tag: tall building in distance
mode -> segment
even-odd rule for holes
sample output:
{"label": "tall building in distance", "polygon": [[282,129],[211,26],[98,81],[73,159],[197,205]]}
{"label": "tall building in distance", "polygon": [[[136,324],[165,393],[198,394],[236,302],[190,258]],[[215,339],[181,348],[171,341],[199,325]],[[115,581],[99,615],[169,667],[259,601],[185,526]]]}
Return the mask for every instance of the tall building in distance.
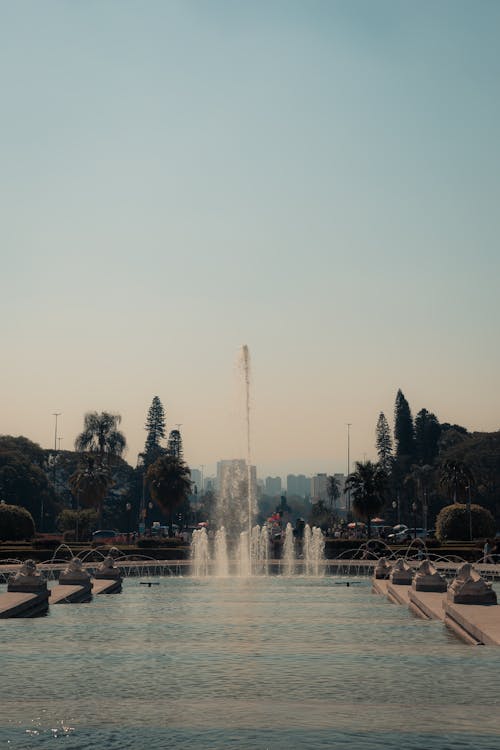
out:
{"label": "tall building in distance", "polygon": [[[248,476],[247,469],[247,463],[245,459],[226,459],[217,462],[216,488],[219,492],[228,482],[233,483]],[[250,479],[255,489],[257,485],[256,466],[252,465],[250,468]]]}
{"label": "tall building in distance", "polygon": [[202,474],[200,470],[196,469],[191,469],[191,480],[194,493],[194,487],[196,486],[198,495],[203,491],[202,482]]}
{"label": "tall building in distance", "polygon": [[296,475],[290,473],[287,477],[287,494],[289,497],[294,496],[305,498],[310,496],[311,492],[311,479],[302,474]]}
{"label": "tall building in distance", "polygon": [[346,501],[345,484],[346,478],[345,474],[341,473],[336,473],[332,476],[337,480],[340,492],[340,496],[336,503],[337,510],[344,509],[345,511],[346,505]]}
{"label": "tall building in distance", "polygon": [[280,476],[273,477],[269,476],[265,478],[265,483],[264,490],[265,494],[273,497],[281,495],[282,487],[282,481]]}
{"label": "tall building in distance", "polygon": [[328,494],[327,490],[328,482],[328,475],[325,473],[318,473],[311,478],[311,502],[316,503],[320,501],[326,502],[328,499]]}

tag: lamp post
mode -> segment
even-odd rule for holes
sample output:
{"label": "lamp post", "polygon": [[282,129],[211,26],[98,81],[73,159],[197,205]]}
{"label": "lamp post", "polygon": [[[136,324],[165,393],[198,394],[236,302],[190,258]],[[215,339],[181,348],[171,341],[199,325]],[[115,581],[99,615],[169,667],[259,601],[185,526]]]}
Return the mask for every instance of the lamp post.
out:
{"label": "lamp post", "polygon": [[414,523],[413,530],[413,535],[415,540],[416,538],[416,517],[417,503],[413,501],[412,505],[413,515],[413,525]]}
{"label": "lamp post", "polygon": [[466,488],[468,492],[467,497],[467,513],[468,517],[469,535],[469,541],[471,542],[473,541],[472,526],[471,500],[471,487],[470,482]]}
{"label": "lamp post", "polygon": [[127,512],[127,544],[131,543],[130,542],[130,518],[132,506],[130,502],[127,502],[125,507]]}
{"label": "lamp post", "polygon": [[428,522],[427,524],[428,509],[427,490],[424,490],[423,497],[423,521],[424,529],[426,533],[426,537],[427,535],[427,528]]}
{"label": "lamp post", "polygon": [[78,487],[76,494],[76,526],[75,541],[78,542],[79,540],[79,521],[80,505],[79,501],[80,495],[80,490]]}
{"label": "lamp post", "polygon": [[[60,411],[52,414],[55,418],[54,450],[53,469],[53,479],[54,491],[56,491],[56,470],[57,448],[57,428],[58,418],[61,414]],[[40,532],[43,532],[44,520],[44,507],[43,494],[41,495],[40,512]]]}
{"label": "lamp post", "polygon": [[[347,478],[350,474],[350,428],[352,425],[352,423],[346,423],[347,429]],[[349,519],[350,509],[350,487],[348,490],[346,506],[346,515]]]}

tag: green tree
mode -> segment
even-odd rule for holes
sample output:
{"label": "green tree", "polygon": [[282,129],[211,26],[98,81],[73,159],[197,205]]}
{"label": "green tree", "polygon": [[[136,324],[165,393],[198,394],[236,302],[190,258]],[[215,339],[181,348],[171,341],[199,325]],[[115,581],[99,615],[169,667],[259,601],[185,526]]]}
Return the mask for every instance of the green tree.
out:
{"label": "green tree", "polygon": [[313,503],[310,514],[309,518],[309,522],[311,526],[315,525],[323,529],[323,530],[327,529],[330,521],[330,513],[326,505],[324,500],[320,499],[317,502]]}
{"label": "green tree", "polygon": [[69,482],[72,493],[76,500],[77,510],[82,507],[89,508],[94,508],[97,512],[100,524],[102,520],[103,504],[108,491],[112,484],[112,479],[109,467],[95,461],[92,455],[88,455],[83,459],[75,473],[69,478]]}
{"label": "green tree", "polygon": [[148,411],[145,427],[147,434],[143,456],[145,466],[147,467],[157,459],[161,454],[165,452],[161,445],[161,440],[165,438],[165,410],[159,397],[155,396]]}
{"label": "green tree", "polygon": [[2,502],[0,505],[0,541],[17,541],[34,538],[35,533],[35,525],[32,515],[24,508]]}
{"label": "green tree", "polygon": [[327,494],[329,499],[330,507],[330,512],[332,516],[336,509],[336,504],[341,494],[339,480],[335,476],[329,475],[327,478]]}
{"label": "green tree", "polygon": [[437,418],[434,414],[429,412],[424,408],[419,411],[415,419],[415,450],[417,463],[430,465],[434,463],[439,451],[439,440],[441,433],[441,427]]}
{"label": "green tree", "polygon": [[456,503],[461,490],[464,491],[472,484],[473,480],[472,472],[469,467],[464,461],[449,459],[442,463],[440,469],[440,484],[448,489],[449,493],[452,497],[453,503]]}
{"label": "green tree", "polygon": [[418,499],[423,505],[431,487],[434,471],[433,467],[430,465],[421,465],[413,464],[405,479],[405,484],[413,484],[415,491],[415,499]]}
{"label": "green tree", "polygon": [[123,453],[126,447],[126,440],[123,434],[117,429],[121,421],[121,416],[105,412],[99,414],[96,412],[88,412],[84,418],[84,429],[77,437],[75,441],[75,449],[80,452],[84,453],[88,452],[96,455],[101,466],[110,463],[114,457],[120,457]]}
{"label": "green tree", "polygon": [[383,412],[380,412],[377,422],[376,429],[376,447],[378,458],[378,462],[387,474],[390,474],[393,461],[393,443],[388,422]]}
{"label": "green tree", "polygon": [[409,458],[413,457],[415,450],[414,428],[412,414],[408,402],[399,388],[397,394],[395,403],[394,424],[394,429],[396,448],[396,457],[399,459]]}
{"label": "green tree", "polygon": [[355,471],[348,476],[346,480],[346,487],[351,493],[354,513],[357,517],[366,522],[367,528],[368,538],[371,538],[371,517],[379,513],[384,503],[387,489],[387,475],[383,468],[378,464],[370,461],[362,462],[355,462]]}
{"label": "green tree", "polygon": [[0,441],[0,498],[7,503],[24,507],[37,521],[39,530],[46,530],[48,524],[51,528],[55,516],[59,509],[54,490],[45,472],[42,467],[44,463],[44,454],[41,448],[25,438],[16,438],[9,436],[4,436]]}
{"label": "green tree", "polygon": [[160,508],[171,524],[174,511],[190,496],[191,488],[190,470],[183,460],[168,454],[161,456],[147,468],[146,478],[151,496]]}
{"label": "green tree", "polygon": [[45,451],[37,444],[25,437],[21,436],[16,437],[8,435],[0,435],[0,453],[18,453],[31,463],[43,468],[45,461]]}
{"label": "green tree", "polygon": [[199,523],[200,521],[209,522],[213,517],[215,512],[216,502],[216,497],[214,493],[211,489],[207,489],[200,495],[198,503],[198,508],[196,514],[196,519]]}
{"label": "green tree", "polygon": [[170,455],[180,460],[184,459],[183,458],[183,453],[182,438],[179,430],[175,429],[170,432],[168,440],[167,451]]}
{"label": "green tree", "polygon": [[66,533],[71,532],[76,540],[88,540],[93,529],[95,529],[98,522],[98,514],[93,509],[74,510],[68,509],[64,509],[57,519],[57,526],[59,530]]}
{"label": "green tree", "polygon": [[78,506],[91,507],[97,509],[100,525],[102,522],[104,501],[109,490],[113,484],[110,468],[113,462],[123,454],[126,446],[126,440],[123,434],[117,429],[121,421],[121,416],[105,412],[88,412],[84,418],[84,431],[77,436],[75,443],[75,449],[86,454],[82,459],[77,470],[69,479],[72,494],[76,498]]}

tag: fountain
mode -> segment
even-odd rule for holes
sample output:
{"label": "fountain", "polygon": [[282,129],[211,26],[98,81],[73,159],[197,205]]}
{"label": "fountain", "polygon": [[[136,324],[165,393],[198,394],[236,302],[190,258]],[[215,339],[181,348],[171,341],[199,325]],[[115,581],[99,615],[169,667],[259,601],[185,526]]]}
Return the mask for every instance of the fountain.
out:
{"label": "fountain", "polygon": [[218,577],[227,577],[229,574],[229,561],[227,549],[226,531],[223,525],[216,533],[215,540],[215,575]]}
{"label": "fountain", "polygon": [[303,539],[303,549],[304,571],[306,575],[318,576],[323,572],[324,568],[323,564],[325,559],[324,554],[325,541],[320,528],[316,527],[311,528],[308,524],[305,525]]}
{"label": "fountain", "polygon": [[[205,529],[197,530],[192,534],[192,575],[224,577],[236,572],[242,577],[268,574],[271,564],[271,540],[268,526],[252,525],[257,512],[255,484],[255,477],[252,473],[251,432],[250,426],[251,410],[251,393],[250,353],[248,346],[244,344],[238,354],[238,377],[243,389],[246,459],[236,459],[224,462],[220,476],[220,484],[212,520],[213,525],[217,530],[213,539],[209,539]],[[305,575],[318,576],[324,573],[324,536],[319,528],[306,526],[304,531],[303,552],[303,571]],[[288,522],[279,545],[281,548],[281,561],[276,563],[283,575],[290,576],[296,573],[297,557],[296,544],[292,527]]]}
{"label": "fountain", "polygon": [[289,522],[286,527],[285,532],[282,549],[283,573],[289,576],[294,574],[295,570],[295,546],[292,526]]}
{"label": "fountain", "polygon": [[192,572],[195,577],[199,577],[208,575],[209,554],[208,549],[208,540],[207,533],[205,528],[202,528],[194,531],[192,537],[192,560],[193,558]]}

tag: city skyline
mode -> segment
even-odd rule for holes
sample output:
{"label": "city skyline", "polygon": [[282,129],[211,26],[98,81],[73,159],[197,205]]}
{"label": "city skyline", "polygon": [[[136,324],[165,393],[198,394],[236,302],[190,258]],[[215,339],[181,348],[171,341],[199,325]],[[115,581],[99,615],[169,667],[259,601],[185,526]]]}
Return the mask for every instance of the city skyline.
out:
{"label": "city skyline", "polygon": [[500,5],[445,1],[412,5],[391,0],[343,2],[175,2],[39,3],[4,3],[0,41],[3,217],[0,232],[3,259],[0,304],[3,319],[0,433],[26,436],[48,449],[53,446],[53,413],[60,412],[60,448],[72,448],[87,411],[118,413],[129,445],[125,458],[132,466],[143,447],[145,417],[154,394],[163,400],[169,430],[180,423],[187,463],[194,468],[247,453],[235,368],[238,347],[247,343],[251,354],[251,460],[265,473],[347,471],[346,423],[351,423],[351,462],[375,457],[375,426],[380,410],[392,422],[395,394],[400,387],[415,414],[422,408],[472,431],[497,431],[500,411],[498,329],[500,155],[497,147]]}

